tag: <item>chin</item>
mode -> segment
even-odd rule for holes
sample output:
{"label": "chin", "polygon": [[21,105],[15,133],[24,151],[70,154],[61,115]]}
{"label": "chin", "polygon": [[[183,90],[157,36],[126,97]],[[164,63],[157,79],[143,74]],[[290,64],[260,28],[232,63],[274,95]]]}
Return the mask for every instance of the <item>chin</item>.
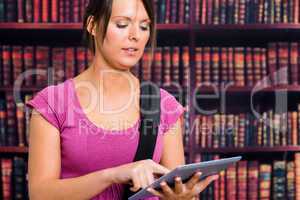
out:
{"label": "chin", "polygon": [[128,70],[135,66],[137,64],[138,60],[134,59],[135,60],[130,60],[119,62],[119,68],[124,70]]}

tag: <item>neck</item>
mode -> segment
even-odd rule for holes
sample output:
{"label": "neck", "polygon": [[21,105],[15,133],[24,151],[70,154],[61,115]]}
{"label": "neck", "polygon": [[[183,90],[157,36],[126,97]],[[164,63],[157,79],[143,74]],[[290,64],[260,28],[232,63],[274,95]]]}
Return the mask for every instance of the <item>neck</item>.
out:
{"label": "neck", "polygon": [[102,59],[95,57],[92,62],[88,70],[89,78],[90,80],[96,88],[108,95],[118,93],[118,94],[123,93],[134,92],[137,86],[137,83],[138,79],[131,73],[129,69],[125,70],[119,69],[112,67]]}

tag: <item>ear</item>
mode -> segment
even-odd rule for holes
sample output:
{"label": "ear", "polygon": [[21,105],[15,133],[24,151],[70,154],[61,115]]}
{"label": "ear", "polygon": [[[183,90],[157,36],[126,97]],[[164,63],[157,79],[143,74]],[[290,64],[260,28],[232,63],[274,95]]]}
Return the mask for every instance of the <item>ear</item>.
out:
{"label": "ear", "polygon": [[91,35],[95,36],[96,34],[94,23],[94,16],[90,15],[87,20],[87,30]]}

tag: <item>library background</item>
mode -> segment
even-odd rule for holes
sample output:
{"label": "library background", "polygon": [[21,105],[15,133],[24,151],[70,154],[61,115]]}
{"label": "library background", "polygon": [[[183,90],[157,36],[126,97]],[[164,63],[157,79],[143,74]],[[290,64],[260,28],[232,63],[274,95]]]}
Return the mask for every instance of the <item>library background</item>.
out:
{"label": "library background", "polygon": [[[149,50],[146,49],[140,63],[132,69],[138,77],[153,81],[170,92],[186,107],[184,136],[186,163],[222,158],[241,154],[244,160],[220,173],[220,178],[200,194],[200,199],[230,200],[253,199],[300,199],[300,115],[300,47],[299,0],[153,0],[156,11],[158,33],[153,65],[149,68]],[[86,68],[91,55],[82,44],[82,20],[85,6],[88,0],[0,0],[0,133],[1,199],[28,199],[27,178],[28,138],[28,123],[30,112],[24,105],[37,92],[46,87],[49,82],[56,84],[75,76]],[[48,70],[44,76],[38,75],[27,76],[19,89],[14,85],[20,74],[26,70]],[[21,100],[16,101],[13,95],[21,93]]]}

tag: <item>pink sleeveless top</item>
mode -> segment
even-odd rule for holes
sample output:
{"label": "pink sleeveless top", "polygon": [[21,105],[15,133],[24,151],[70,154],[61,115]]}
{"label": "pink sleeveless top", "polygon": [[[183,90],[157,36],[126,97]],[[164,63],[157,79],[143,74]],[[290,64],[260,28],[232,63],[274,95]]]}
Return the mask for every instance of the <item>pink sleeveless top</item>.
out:
{"label": "pink sleeveless top", "polygon": [[[129,163],[133,161],[138,146],[140,118],[135,124],[128,128],[123,130],[111,130],[102,128],[96,125],[89,120],[81,107],[77,96],[73,79],[68,79],[60,84],[47,86],[35,95],[33,99],[25,104],[31,108],[34,108],[50,123],[59,130],[61,142],[61,172],[60,179],[82,176],[88,173]],[[161,158],[163,145],[163,136],[172,126],[178,119],[185,110],[183,106],[169,93],[163,89],[160,89],[161,99],[161,118],[157,140],[153,158],[155,162],[159,163]],[[101,193],[92,198],[92,200],[115,200],[122,199],[123,190],[123,186],[119,184],[113,184]],[[157,200],[157,197],[147,199]]]}

